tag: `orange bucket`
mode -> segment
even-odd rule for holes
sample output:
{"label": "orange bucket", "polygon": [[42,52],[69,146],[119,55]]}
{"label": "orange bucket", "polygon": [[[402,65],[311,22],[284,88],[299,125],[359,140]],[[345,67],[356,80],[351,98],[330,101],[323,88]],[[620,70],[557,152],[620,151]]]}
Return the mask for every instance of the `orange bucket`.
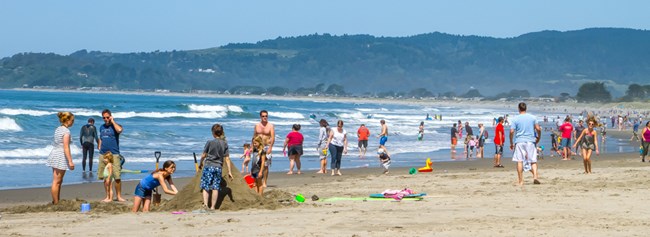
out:
{"label": "orange bucket", "polygon": [[244,176],[244,179],[247,184],[248,184],[249,188],[253,188],[255,180],[254,179],[249,173],[248,175]]}

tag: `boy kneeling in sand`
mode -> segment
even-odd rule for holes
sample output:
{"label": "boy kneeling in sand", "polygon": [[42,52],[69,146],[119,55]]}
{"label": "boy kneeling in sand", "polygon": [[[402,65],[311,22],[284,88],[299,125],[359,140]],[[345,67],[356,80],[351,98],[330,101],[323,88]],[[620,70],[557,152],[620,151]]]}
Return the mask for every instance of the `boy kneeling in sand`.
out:
{"label": "boy kneeling in sand", "polygon": [[391,163],[390,159],[390,155],[385,147],[386,146],[380,145],[377,154],[378,152],[378,157],[380,161],[381,166],[385,169],[384,170],[383,174],[387,174],[389,173],[388,169]]}
{"label": "boy kneeling in sand", "polygon": [[[219,124],[214,124],[211,129],[214,139],[207,142],[205,146],[201,159],[200,166],[202,169],[202,175],[200,185],[202,191],[203,201],[203,207],[207,209],[208,207],[213,210],[217,207],[215,207],[222,178],[222,167],[224,160],[228,169],[228,175],[231,180],[233,179],[231,171],[231,162],[230,162],[228,145],[224,138],[224,132],[223,127]],[[208,200],[211,196],[211,200]]]}

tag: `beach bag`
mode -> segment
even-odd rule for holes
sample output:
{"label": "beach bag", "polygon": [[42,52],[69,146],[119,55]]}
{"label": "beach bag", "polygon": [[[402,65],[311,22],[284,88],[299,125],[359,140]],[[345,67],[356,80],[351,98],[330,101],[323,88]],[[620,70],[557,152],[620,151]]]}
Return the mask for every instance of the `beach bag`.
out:
{"label": "beach bag", "polygon": [[488,139],[489,137],[488,131],[486,130],[484,130],[482,137],[483,135],[483,139]]}

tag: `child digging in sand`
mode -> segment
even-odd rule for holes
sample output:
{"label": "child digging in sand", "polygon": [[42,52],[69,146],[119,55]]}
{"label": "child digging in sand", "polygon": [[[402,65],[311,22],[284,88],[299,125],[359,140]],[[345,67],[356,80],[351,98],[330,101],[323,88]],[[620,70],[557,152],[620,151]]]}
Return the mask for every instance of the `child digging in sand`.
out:
{"label": "child digging in sand", "polygon": [[113,178],[112,173],[113,175],[113,167],[112,165],[114,157],[110,151],[107,151],[103,156],[103,161],[102,161],[105,165],[105,167],[103,171],[104,181],[104,186],[106,194],[106,198],[101,202],[111,202],[113,199],[113,191],[112,186]]}
{"label": "child digging in sand", "polygon": [[[151,203],[152,191],[159,186],[163,186],[162,187],[165,193],[170,195],[174,195],[178,193],[178,191],[174,184],[171,175],[176,171],[176,166],[174,162],[170,160],[164,161],[163,168],[154,171],[149,175],[141,180],[136,187],[134,193],[134,203],[132,208],[132,212],[136,212],[142,207],[142,212],[148,212],[150,208]],[[165,181],[169,184],[170,188],[169,189],[165,183]]]}
{"label": "child digging in sand", "polygon": [[378,152],[378,157],[381,165],[384,169],[384,170],[383,174],[387,174],[389,173],[388,169],[391,163],[390,155],[389,154],[386,148],[382,145],[380,145],[377,154]]}
{"label": "child digging in sand", "polygon": [[248,166],[251,159],[250,153],[251,153],[250,145],[249,143],[245,143],[243,147],[244,149],[244,154],[239,158],[243,158],[241,173],[243,174],[244,173],[249,169],[249,166]]}

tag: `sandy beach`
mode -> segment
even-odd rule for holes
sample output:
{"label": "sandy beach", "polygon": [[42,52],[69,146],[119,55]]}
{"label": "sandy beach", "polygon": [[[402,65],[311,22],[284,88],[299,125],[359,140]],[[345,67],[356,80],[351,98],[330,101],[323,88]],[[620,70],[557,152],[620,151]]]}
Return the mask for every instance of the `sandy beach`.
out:
{"label": "sandy beach", "polygon": [[[68,235],[72,236],[125,234],[134,235],[189,236],[231,236],[244,234],[254,236],[518,236],[526,235],[542,236],[643,236],[648,229],[647,223],[650,213],[644,205],[650,195],[646,183],[650,175],[650,163],[640,163],[638,153],[593,155],[593,174],[583,174],[582,159],[576,155],[572,161],[561,161],[556,157],[547,157],[540,161],[540,185],[533,185],[531,173],[525,173],[525,184],[522,188],[516,185],[515,163],[506,158],[502,169],[492,167],[492,159],[434,163],[434,172],[408,175],[408,168],[394,168],[389,175],[382,175],[379,168],[344,169],[342,177],[314,174],[290,175],[275,173],[270,175],[267,202],[276,204],[250,207],[235,211],[219,211],[211,213],[196,213],[186,209],[181,215],[169,211],[133,214],[126,211],[131,203],[113,203],[119,209],[93,208],[90,213],[80,213],[79,209],[67,211],[52,211],[43,204],[49,201],[49,190],[45,188],[0,191],[0,203],[3,209],[0,225],[3,234],[15,236]],[[100,183],[63,186],[62,199],[100,200],[103,194]],[[400,189],[407,188],[428,194],[421,200],[380,200],[365,198],[372,193],[379,193],[387,189]],[[131,200],[134,182],[128,182],[124,189],[125,196]],[[308,199],[303,203],[297,203],[292,196],[299,193]],[[10,212],[26,206],[38,207],[23,213]],[[191,179],[175,179],[179,187],[186,185]],[[234,189],[244,187],[243,182],[230,182]],[[319,196],[318,202],[310,200],[313,195]],[[162,199],[172,198],[166,195]]]}

